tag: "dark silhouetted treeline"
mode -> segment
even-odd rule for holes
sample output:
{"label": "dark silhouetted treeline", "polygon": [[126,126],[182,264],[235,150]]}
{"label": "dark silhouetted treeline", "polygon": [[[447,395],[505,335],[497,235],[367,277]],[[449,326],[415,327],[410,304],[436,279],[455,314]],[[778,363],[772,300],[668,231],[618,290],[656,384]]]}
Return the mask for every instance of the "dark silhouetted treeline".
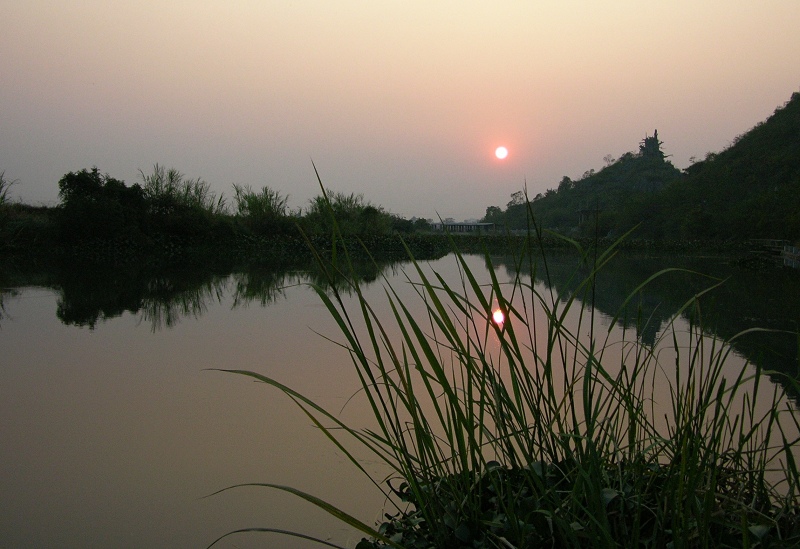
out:
{"label": "dark silhouetted treeline", "polygon": [[369,254],[407,256],[400,237],[404,236],[421,255],[437,254],[440,245],[418,236],[431,228],[427,222],[406,220],[370,203],[361,195],[327,191],[314,198],[305,209],[290,211],[287,207],[288,197],[268,187],[256,190],[247,185],[234,185],[230,203],[222,194],[215,194],[205,180],[187,178],[181,172],[155,165],[151,173],[141,172],[141,182],[129,185],[95,168],[66,173],[58,182],[60,203],[57,207],[35,207],[11,201],[7,196],[12,183],[0,173],[0,253],[70,256],[103,261],[140,261],[143,255],[185,260],[187,255],[200,253],[246,258],[251,264],[261,259],[271,261],[308,253],[310,243],[322,250],[330,248],[332,235],[337,234],[353,242],[349,249],[357,251],[366,247]]}

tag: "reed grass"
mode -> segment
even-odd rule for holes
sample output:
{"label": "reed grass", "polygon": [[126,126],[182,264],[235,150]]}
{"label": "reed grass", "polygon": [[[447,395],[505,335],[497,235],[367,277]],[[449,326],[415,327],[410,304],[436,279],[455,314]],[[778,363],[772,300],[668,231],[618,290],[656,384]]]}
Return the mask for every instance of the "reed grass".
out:
{"label": "reed grass", "polygon": [[[546,255],[536,248],[542,234],[532,219],[529,237],[517,256],[516,275],[510,283],[500,283],[487,252],[484,258],[491,280],[483,284],[454,244],[453,256],[462,274],[454,283],[411,257],[407,278],[420,302],[411,304],[386,280],[384,293],[392,314],[384,319],[365,297],[358,280],[317,256],[332,280],[348,279],[346,292],[340,284],[312,285],[338,326],[361,385],[359,394],[370,403],[374,424],[366,428],[347,426],[334,414],[276,380],[253,371],[227,370],[261,381],[285,393],[358,468],[368,474],[348,448],[354,443],[366,448],[391,471],[388,481],[371,479],[387,497],[386,521],[373,527],[307,494],[274,484],[257,485],[289,491],[326,510],[365,534],[357,549],[392,547],[419,548],[645,547],[660,548],[733,547],[794,547],[800,544],[799,476],[796,460],[799,420],[778,385],[766,384],[758,365],[735,366],[730,346],[703,330],[702,294],[688,301],[652,347],[625,331],[622,341],[612,340],[617,331],[599,326],[591,308],[597,274],[613,257],[618,243],[599,251],[565,239],[582,257],[584,273],[569,295],[556,295],[520,272],[548,274]],[[630,295],[621,314],[634,308],[641,289],[668,270],[655,274]],[[502,325],[489,320],[497,307],[506,315]]]}
{"label": "reed grass", "polygon": [[216,195],[211,189],[209,183],[200,178],[188,179],[179,170],[172,168],[168,169],[155,163],[151,174],[145,174],[140,168],[139,172],[143,182],[143,190],[146,198],[155,212],[165,214],[173,213],[176,207],[188,208],[214,215],[219,215],[227,213],[226,200],[222,194]]}
{"label": "reed grass", "polygon": [[262,219],[271,219],[284,217],[287,211],[288,197],[283,195],[278,191],[274,190],[269,187],[265,186],[258,192],[254,191],[249,185],[243,185],[233,184],[234,194],[235,213],[243,217],[251,217],[257,220]]}

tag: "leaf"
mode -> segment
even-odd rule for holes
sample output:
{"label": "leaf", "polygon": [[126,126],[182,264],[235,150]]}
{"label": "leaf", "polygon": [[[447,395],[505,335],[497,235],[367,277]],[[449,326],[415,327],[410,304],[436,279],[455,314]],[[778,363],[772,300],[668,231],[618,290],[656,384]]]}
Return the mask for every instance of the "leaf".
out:
{"label": "leaf", "polygon": [[761,540],[771,529],[771,527],[766,525],[761,524],[757,524],[749,527],[748,529],[757,539]]}
{"label": "leaf", "polygon": [[455,535],[457,539],[463,542],[469,542],[471,539],[471,533],[467,523],[461,522],[455,530]]}
{"label": "leaf", "polygon": [[601,491],[601,495],[604,505],[607,507],[611,501],[620,495],[617,490],[610,488],[603,488]]}

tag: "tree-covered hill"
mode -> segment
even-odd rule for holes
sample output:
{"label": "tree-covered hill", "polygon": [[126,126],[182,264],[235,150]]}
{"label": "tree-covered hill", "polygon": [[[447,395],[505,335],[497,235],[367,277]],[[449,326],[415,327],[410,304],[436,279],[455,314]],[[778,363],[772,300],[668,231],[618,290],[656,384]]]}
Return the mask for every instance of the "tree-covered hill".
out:
{"label": "tree-covered hill", "polygon": [[[797,242],[800,238],[800,93],[796,92],[784,106],[777,109],[772,116],[746,133],[736,138],[731,146],[718,154],[708,154],[706,159],[689,167],[685,176],[665,189],[662,205],[663,231],[685,238],[723,239],[778,238]],[[649,229],[658,230],[654,223]]]}
{"label": "tree-covered hill", "polygon": [[577,182],[564,177],[556,188],[530,198],[527,205],[522,192],[515,193],[505,209],[488,207],[484,221],[497,223],[511,229],[526,229],[528,204],[541,227],[574,236],[619,235],[636,226],[635,237],[660,239],[741,240],[752,238],[775,238],[800,242],[800,93],[794,93],[789,101],[768,119],[734,140],[731,146],[719,153],[711,153],[682,172],[675,168],[664,153],[657,132],[641,141],[638,153],[627,153],[617,160],[606,157],[607,166],[598,172],[588,171]]}

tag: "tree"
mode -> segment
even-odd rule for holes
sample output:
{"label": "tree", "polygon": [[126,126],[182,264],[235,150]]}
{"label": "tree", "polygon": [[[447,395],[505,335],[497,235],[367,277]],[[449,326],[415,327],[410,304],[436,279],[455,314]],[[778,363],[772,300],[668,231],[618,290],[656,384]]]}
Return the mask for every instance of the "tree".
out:
{"label": "tree", "polygon": [[415,226],[413,222],[402,217],[395,215],[390,215],[391,223],[391,227],[393,231],[400,233],[411,233],[415,230]]}
{"label": "tree", "polygon": [[311,232],[320,233],[329,233],[333,231],[333,223],[331,219],[331,213],[335,218],[338,229],[344,234],[382,234],[390,232],[392,228],[392,217],[380,207],[373,206],[365,200],[362,194],[347,194],[339,192],[327,191],[325,195],[319,195],[309,201],[309,205],[303,220],[304,227]]}
{"label": "tree", "polygon": [[503,224],[504,222],[504,214],[501,208],[497,206],[489,206],[486,210],[486,214],[482,220],[482,222],[488,223]]}
{"label": "tree", "polygon": [[518,191],[511,194],[511,200],[507,204],[507,209],[513,207],[511,206],[516,206],[521,205],[525,203],[525,199],[523,191]]}
{"label": "tree", "polygon": [[100,173],[97,167],[93,167],[91,171],[84,169],[78,172],[70,172],[64,175],[59,181],[59,195],[64,205],[68,204],[75,201],[96,201],[101,197],[104,186],[109,177]]}
{"label": "tree", "polygon": [[16,180],[12,180],[10,181],[5,178],[5,171],[0,172],[0,206],[8,202],[9,188],[16,183]]}
{"label": "tree", "polygon": [[59,217],[62,237],[66,240],[89,238],[112,238],[141,231],[144,221],[146,202],[142,188],[138,184],[128,188],[124,182],[101,173],[95,166],[91,171],[84,169],[78,172],[70,172],[59,179],[59,195],[62,201]]}
{"label": "tree", "polygon": [[226,209],[226,202],[223,194],[218,196],[212,192],[208,183],[200,178],[190,179],[185,178],[184,174],[174,168],[167,169],[155,163],[152,174],[147,175],[140,168],[139,172],[144,184],[144,192],[152,213],[165,215],[180,212],[192,211],[196,213],[203,213],[211,215],[225,213]]}
{"label": "tree", "polygon": [[431,223],[427,219],[419,218],[413,222],[414,228],[417,231],[431,231],[432,227]]}
{"label": "tree", "polygon": [[233,184],[235,213],[242,221],[249,228],[258,232],[269,232],[286,229],[291,225],[286,218],[288,197],[266,186],[262,188],[260,192],[256,192],[248,185]]}

